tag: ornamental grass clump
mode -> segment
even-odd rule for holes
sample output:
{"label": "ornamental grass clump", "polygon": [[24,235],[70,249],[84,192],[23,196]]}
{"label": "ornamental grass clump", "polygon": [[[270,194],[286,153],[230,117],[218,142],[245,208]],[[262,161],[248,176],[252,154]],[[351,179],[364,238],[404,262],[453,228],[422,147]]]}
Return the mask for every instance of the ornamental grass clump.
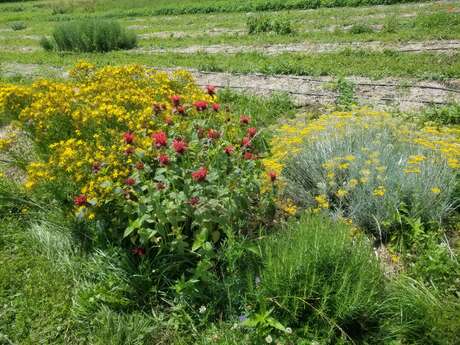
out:
{"label": "ornamental grass clump", "polygon": [[77,220],[97,226],[97,234],[128,247],[134,256],[154,256],[157,263],[164,263],[163,274],[171,280],[180,275],[206,252],[218,247],[224,239],[223,230],[230,228],[235,232],[249,233],[267,219],[264,210],[270,202],[270,193],[261,194],[261,185],[266,178],[259,158],[265,154],[266,145],[263,134],[250,121],[240,122],[240,114],[234,114],[220,107],[214,87],[210,86],[203,90],[195,85],[189,72],[179,71],[170,74],[139,66],[109,67],[98,70],[88,63],[81,63],[69,73],[72,79],[66,82],[38,81],[27,87],[7,85],[0,87],[0,111],[16,117],[23,130],[28,132],[41,153],[43,160],[30,162],[24,187],[34,191],[50,191],[65,204],[73,204]]}
{"label": "ornamental grass clump", "polygon": [[131,49],[137,46],[137,36],[132,32],[126,30],[118,23],[114,21],[88,19],[90,20],[73,21],[60,24],[54,29],[51,40],[47,38],[42,38],[41,43],[42,47],[47,50],[55,49],[59,51],[92,52],[106,52],[114,50]]}
{"label": "ornamental grass clump", "polygon": [[369,241],[363,236],[352,237],[352,228],[343,222],[335,222],[325,216],[305,213],[298,222],[292,222],[277,234],[268,238],[262,245],[262,257],[263,265],[255,292],[261,302],[261,307],[272,311],[272,316],[284,326],[311,336],[326,343],[339,343],[340,339],[352,343],[367,340],[379,331],[381,304],[384,297],[383,277]]}
{"label": "ornamental grass clump", "polygon": [[301,207],[311,209],[316,212],[324,210],[336,215],[344,216],[381,239],[394,237],[400,239],[410,233],[405,226],[410,223],[414,232],[415,223],[429,229],[430,225],[438,226],[449,220],[458,205],[457,180],[460,154],[459,129],[429,127],[419,130],[410,124],[392,117],[387,113],[362,109],[349,112],[335,112],[310,122],[300,118],[280,127],[278,134],[273,141],[273,157],[264,161],[267,168],[282,174],[284,197],[292,200]]}

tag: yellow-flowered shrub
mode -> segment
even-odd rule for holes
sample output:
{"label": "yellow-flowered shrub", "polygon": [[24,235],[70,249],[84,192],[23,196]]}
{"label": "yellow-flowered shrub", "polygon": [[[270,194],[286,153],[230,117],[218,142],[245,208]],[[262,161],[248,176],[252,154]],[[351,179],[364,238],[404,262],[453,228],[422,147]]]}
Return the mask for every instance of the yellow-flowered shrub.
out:
{"label": "yellow-flowered shrub", "polygon": [[272,142],[272,156],[264,160],[265,168],[282,175],[280,182],[285,197],[294,201],[299,206],[317,211],[324,210],[349,218],[356,224],[373,232],[380,237],[395,234],[402,217],[421,220],[426,224],[443,222],[454,211],[458,203],[457,182],[460,154],[460,130],[456,128],[437,128],[431,127],[420,129],[393,117],[389,113],[373,111],[365,108],[348,112],[334,112],[308,122],[303,115],[280,126]]}
{"label": "yellow-flowered shrub", "polygon": [[98,229],[106,229],[108,235],[117,239],[128,238],[138,254],[152,251],[157,255],[163,250],[168,255],[173,251],[183,253],[185,249],[196,251],[203,247],[207,250],[220,241],[223,231],[228,228],[249,231],[252,226],[257,226],[261,206],[270,204],[269,194],[261,194],[262,165],[259,158],[265,151],[264,135],[251,125],[249,116],[242,118],[221,108],[213,87],[199,88],[187,71],[177,71],[170,74],[136,65],[98,69],[83,61],[70,72],[71,80],[60,82],[41,80],[20,88],[25,97],[14,96],[18,88],[10,85],[0,86],[0,110],[5,114],[15,114],[25,132],[30,133],[44,160],[30,163],[25,186],[30,189],[44,189],[65,197],[63,201],[74,202],[77,218],[97,221]]}

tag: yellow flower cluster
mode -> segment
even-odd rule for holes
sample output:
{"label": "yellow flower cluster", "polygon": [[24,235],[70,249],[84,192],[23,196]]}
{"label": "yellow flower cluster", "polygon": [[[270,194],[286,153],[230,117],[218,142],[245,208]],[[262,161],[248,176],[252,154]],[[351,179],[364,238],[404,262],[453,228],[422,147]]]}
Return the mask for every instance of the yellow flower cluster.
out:
{"label": "yellow flower cluster", "polygon": [[[197,86],[189,72],[179,71],[170,74],[135,65],[97,69],[87,62],[81,62],[70,72],[71,80],[64,82],[57,82],[46,80],[39,80],[28,86],[0,85],[0,109],[10,114],[17,112],[21,124],[33,133],[39,144],[46,145],[51,153],[47,162],[34,162],[29,165],[26,187],[33,188],[42,182],[48,182],[59,178],[61,173],[66,173],[66,178],[91,199],[101,201],[105,195],[120,186],[133,169],[140,157],[147,155],[154,157],[158,154],[152,144],[151,134],[165,127],[168,119],[186,129],[188,118],[197,114],[192,103],[199,100],[211,104],[214,98]],[[176,114],[170,98],[179,94],[181,104],[187,105],[187,116]],[[136,137],[135,154],[125,154],[130,145],[123,139],[123,135],[127,130]],[[9,142],[3,140],[0,145],[5,146]],[[222,112],[215,116],[227,116]]]}

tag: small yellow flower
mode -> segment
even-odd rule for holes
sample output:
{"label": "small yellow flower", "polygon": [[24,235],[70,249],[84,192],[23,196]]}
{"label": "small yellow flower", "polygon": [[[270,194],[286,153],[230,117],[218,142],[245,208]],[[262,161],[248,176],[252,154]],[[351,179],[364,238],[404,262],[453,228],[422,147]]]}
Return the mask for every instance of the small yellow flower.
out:
{"label": "small yellow flower", "polygon": [[375,190],[374,188],[373,194],[374,196],[383,197],[385,193],[386,190],[385,189],[383,186],[378,186]]}
{"label": "small yellow flower", "polygon": [[348,193],[349,192],[343,189],[339,189],[336,193],[337,197],[341,198],[345,197]]}
{"label": "small yellow flower", "polygon": [[441,193],[441,189],[437,187],[433,187],[432,189],[431,187],[431,191],[433,194],[437,194]]}

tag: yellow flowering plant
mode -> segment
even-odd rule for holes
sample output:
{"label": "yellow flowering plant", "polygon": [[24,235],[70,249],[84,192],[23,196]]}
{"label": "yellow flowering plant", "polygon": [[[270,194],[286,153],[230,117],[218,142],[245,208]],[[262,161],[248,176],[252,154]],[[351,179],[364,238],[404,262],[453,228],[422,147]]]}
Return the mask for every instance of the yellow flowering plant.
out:
{"label": "yellow flowering plant", "polygon": [[[23,130],[29,133],[40,150],[43,160],[29,163],[25,184],[26,188],[51,190],[66,202],[73,202],[76,218],[96,225],[97,232],[131,247],[134,254],[156,256],[188,253],[192,259],[182,260],[185,265],[199,259],[201,253],[211,251],[223,241],[223,230],[228,228],[248,233],[266,217],[265,209],[272,204],[270,193],[262,193],[263,169],[260,158],[265,156],[266,145],[263,132],[252,126],[250,117],[233,114],[220,106],[214,86],[202,89],[197,86],[188,72],[178,71],[170,74],[135,65],[97,69],[83,61],[70,72],[71,79],[65,82],[37,81],[21,90],[28,97],[14,98],[15,86],[0,86],[0,109],[3,113],[16,115]],[[183,267],[171,265],[178,273],[183,273]]]}
{"label": "yellow flowering plant", "polygon": [[280,126],[272,142],[272,156],[264,160],[265,168],[282,175],[280,181],[285,198],[292,200],[299,206],[317,211],[324,210],[351,219],[355,224],[372,232],[378,237],[383,238],[397,234],[402,212],[409,218],[419,219],[426,224],[438,224],[447,220],[458,206],[457,182],[460,153],[459,129],[451,128],[428,128],[419,129],[384,112],[379,112],[364,108],[346,112],[332,112],[308,123],[302,115]]}

